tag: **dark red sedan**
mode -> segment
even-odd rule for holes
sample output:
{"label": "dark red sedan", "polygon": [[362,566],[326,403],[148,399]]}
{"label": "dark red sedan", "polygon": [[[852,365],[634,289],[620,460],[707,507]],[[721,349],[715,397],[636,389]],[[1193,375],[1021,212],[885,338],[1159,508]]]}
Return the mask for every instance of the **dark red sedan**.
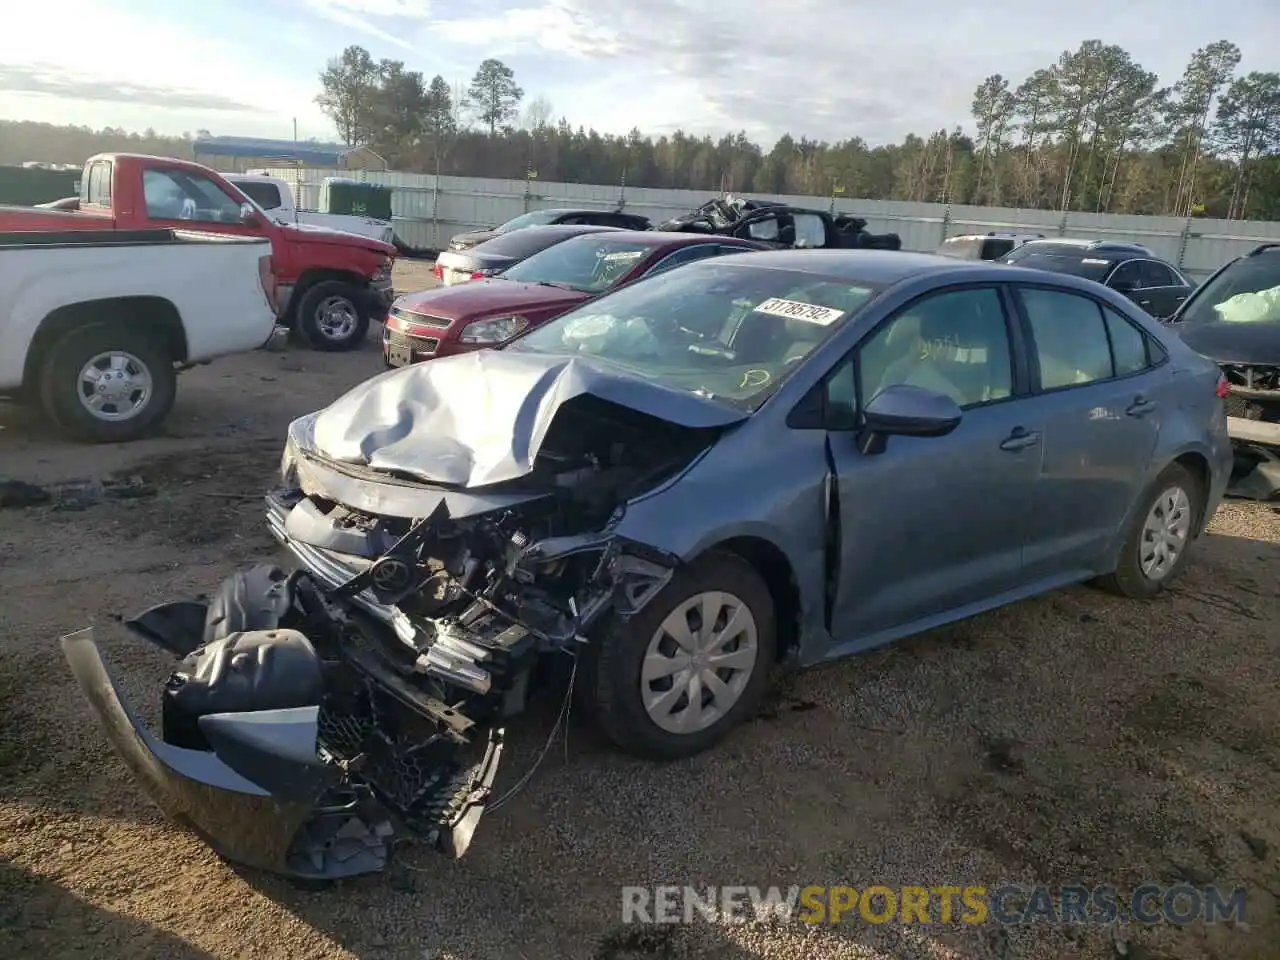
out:
{"label": "dark red sedan", "polygon": [[613,231],[576,237],[557,244],[509,268],[501,276],[404,295],[393,302],[383,328],[383,358],[392,368],[420,361],[495,346],[590,299],[637,280],[699,259],[765,248],[761,244],[729,237],[647,231]]}

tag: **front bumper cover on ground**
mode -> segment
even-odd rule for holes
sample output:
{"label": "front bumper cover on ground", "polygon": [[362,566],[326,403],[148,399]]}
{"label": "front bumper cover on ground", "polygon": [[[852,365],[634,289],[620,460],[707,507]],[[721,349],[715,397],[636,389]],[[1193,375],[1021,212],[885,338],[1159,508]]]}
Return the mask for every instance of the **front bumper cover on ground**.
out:
{"label": "front bumper cover on ground", "polygon": [[[368,761],[359,742],[342,744],[352,756],[340,756],[321,731],[351,730],[351,724],[321,704],[200,714],[197,733],[183,733],[203,740],[204,750],[170,742],[177,727],[166,713],[163,736],[157,738],[126,701],[95,642],[91,628],[61,639],[69,666],[109,740],[152,801],[172,820],[190,829],[229,861],[302,880],[327,881],[384,871],[403,826],[362,770]],[[286,629],[233,632],[209,643],[192,628],[217,622],[230,607],[238,607],[240,621],[259,619],[265,607],[260,590],[221,590],[222,603],[186,601],[155,607],[128,623],[134,631],[184,659],[165,692],[193,676],[211,680],[207,689],[233,703],[236,685],[270,693],[294,682],[278,659],[274,665],[260,653],[273,642],[301,636]],[[494,727],[477,745],[483,752],[474,763],[457,763],[459,736],[412,753],[419,815],[408,834],[454,858],[465,854],[490,797],[503,748],[503,729]],[[279,579],[253,575],[278,568],[262,567],[229,578],[224,586]],[[236,650],[237,638],[258,640],[255,651]]]}
{"label": "front bumper cover on ground", "polygon": [[[389,860],[391,827],[382,817],[369,824],[361,819],[359,798],[351,800],[344,816],[317,807],[327,790],[336,785],[336,770],[327,772],[319,762],[286,762],[287,773],[296,773],[311,766],[312,776],[300,776],[290,798],[278,796],[240,774],[216,753],[174,747],[154,737],[124,699],[93,638],[92,628],[63,638],[62,646],[72,672],[114,747],[149,796],[174,821],[192,830],[229,861],[304,879],[334,879],[382,870]],[[249,722],[309,727],[314,744],[316,710],[264,712]],[[203,718],[206,730],[228,720],[224,715]]]}

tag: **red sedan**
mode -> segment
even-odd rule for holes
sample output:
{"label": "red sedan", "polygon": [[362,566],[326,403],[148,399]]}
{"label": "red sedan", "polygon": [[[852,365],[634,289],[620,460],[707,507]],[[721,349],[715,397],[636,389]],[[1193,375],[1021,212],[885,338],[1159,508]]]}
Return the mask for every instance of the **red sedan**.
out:
{"label": "red sedan", "polygon": [[383,358],[390,367],[495,346],[590,299],[637,280],[699,259],[764,248],[761,244],[729,237],[647,231],[613,231],[579,236],[557,244],[513,266],[499,276],[450,287],[439,287],[399,297],[392,305],[383,328]]}

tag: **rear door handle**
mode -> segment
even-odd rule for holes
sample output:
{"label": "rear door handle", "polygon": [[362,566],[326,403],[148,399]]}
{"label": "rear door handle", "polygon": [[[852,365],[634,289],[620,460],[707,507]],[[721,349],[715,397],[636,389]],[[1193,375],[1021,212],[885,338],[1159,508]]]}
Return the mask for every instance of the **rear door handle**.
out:
{"label": "rear door handle", "polygon": [[1158,407],[1156,401],[1149,401],[1139,395],[1134,401],[1125,411],[1129,416],[1140,417],[1152,412]]}
{"label": "rear door handle", "polygon": [[1008,438],[1001,442],[1000,449],[1012,452],[1017,452],[1035,445],[1040,442],[1040,434],[1036,432],[1029,432],[1019,427],[1014,430]]}

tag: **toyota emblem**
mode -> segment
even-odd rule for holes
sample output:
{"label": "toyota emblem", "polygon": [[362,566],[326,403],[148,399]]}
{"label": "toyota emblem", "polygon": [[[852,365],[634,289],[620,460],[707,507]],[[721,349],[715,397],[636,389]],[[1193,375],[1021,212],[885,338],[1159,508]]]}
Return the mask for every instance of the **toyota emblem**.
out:
{"label": "toyota emblem", "polygon": [[407,589],[411,585],[413,574],[413,569],[410,564],[401,559],[394,557],[384,557],[375,562],[371,570],[373,582],[376,589],[385,593],[393,593]]}

